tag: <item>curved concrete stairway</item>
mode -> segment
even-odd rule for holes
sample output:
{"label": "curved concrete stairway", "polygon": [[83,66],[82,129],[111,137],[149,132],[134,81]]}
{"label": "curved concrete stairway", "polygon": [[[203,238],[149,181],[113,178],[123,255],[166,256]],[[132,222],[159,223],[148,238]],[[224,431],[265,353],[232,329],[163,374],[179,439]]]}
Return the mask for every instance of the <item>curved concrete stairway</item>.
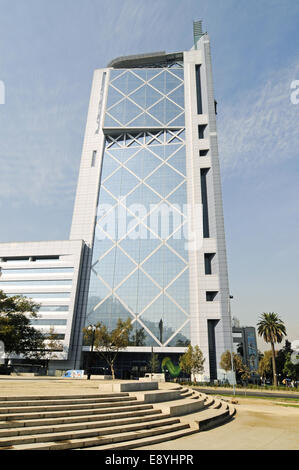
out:
{"label": "curved concrete stairway", "polygon": [[84,395],[0,398],[0,450],[42,450],[93,449],[97,450],[120,449],[131,449],[174,439],[195,433],[223,423],[235,414],[235,409],[223,401],[214,399],[204,394],[179,386],[172,386],[171,388],[133,392],[107,392],[94,395]]}

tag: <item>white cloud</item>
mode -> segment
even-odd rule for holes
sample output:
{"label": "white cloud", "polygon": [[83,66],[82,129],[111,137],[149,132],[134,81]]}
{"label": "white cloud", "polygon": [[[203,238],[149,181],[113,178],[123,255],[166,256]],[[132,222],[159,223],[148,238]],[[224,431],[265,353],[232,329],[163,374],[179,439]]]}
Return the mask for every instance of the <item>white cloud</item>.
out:
{"label": "white cloud", "polygon": [[275,70],[264,80],[264,84],[242,95],[236,95],[235,100],[228,105],[223,105],[218,117],[219,142],[221,165],[224,172],[237,172],[246,171],[271,162],[286,161],[298,154],[299,141],[298,132],[298,122],[299,106],[291,103],[291,84],[294,80],[299,78],[299,64],[295,63],[281,70]]}

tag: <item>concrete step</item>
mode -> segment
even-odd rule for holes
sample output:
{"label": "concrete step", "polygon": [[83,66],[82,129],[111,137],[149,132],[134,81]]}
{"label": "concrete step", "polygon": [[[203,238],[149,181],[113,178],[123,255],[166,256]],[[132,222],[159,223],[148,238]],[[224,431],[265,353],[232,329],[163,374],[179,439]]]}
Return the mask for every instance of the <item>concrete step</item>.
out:
{"label": "concrete step", "polygon": [[214,397],[214,402],[211,406],[211,408],[216,409],[220,408],[222,406],[222,402],[219,399],[215,398]]}
{"label": "concrete step", "polygon": [[5,409],[12,407],[23,407],[27,406],[34,407],[32,406],[60,405],[66,405],[95,403],[108,402],[106,401],[128,400],[130,399],[129,394],[120,394],[115,397],[107,394],[105,395],[101,395],[99,396],[79,398],[75,399],[67,398],[61,399],[57,397],[50,399],[45,399],[33,400],[29,399],[25,401],[25,400],[4,401],[0,401],[0,410]]}
{"label": "concrete step", "polygon": [[213,397],[207,396],[205,400],[204,401],[204,406],[207,408],[213,405],[215,401]]}
{"label": "concrete step", "polygon": [[5,405],[7,402],[16,401],[24,401],[24,402],[32,400],[35,401],[51,400],[80,399],[104,398],[108,396],[113,398],[116,397],[120,397],[129,396],[129,393],[125,392],[121,392],[119,393],[101,393],[84,395],[80,394],[68,395],[48,395],[42,396],[36,395],[24,396],[0,397],[0,402],[4,402]]}
{"label": "concrete step", "polygon": [[224,402],[221,402],[221,406],[217,408],[210,408],[204,411],[200,414],[200,418],[195,420],[196,424],[199,428],[199,431],[204,431],[225,423],[227,421],[233,417],[236,412],[235,408],[231,406]]}
{"label": "concrete step", "polygon": [[229,410],[229,414],[231,418],[232,417],[236,414],[237,410],[236,409],[233,405],[229,404],[228,406]]}
{"label": "concrete step", "polygon": [[153,436],[144,437],[123,442],[113,443],[100,446],[86,447],[79,450],[100,450],[104,451],[137,449],[135,448],[150,446],[156,444],[173,440],[188,436],[199,432],[197,428],[191,426],[183,429],[162,434]]}
{"label": "concrete step", "polygon": [[193,392],[188,389],[171,389],[169,390],[158,390],[146,392],[147,393],[141,392],[131,392],[130,395],[135,397],[145,403],[156,403],[167,402],[176,400],[180,400],[187,397],[191,396]]}
{"label": "concrete step", "polygon": [[49,432],[26,435],[5,437],[6,438],[0,438],[0,448],[15,445],[23,444],[42,443],[54,441],[61,441],[87,438],[97,436],[102,436],[143,430],[146,429],[171,425],[180,423],[179,418],[166,418],[158,420],[154,418],[145,422],[130,423],[128,424],[121,423],[118,427],[116,422],[114,425],[103,427],[101,422],[96,426],[87,429],[81,426],[81,429],[72,429],[65,431],[51,431]]}
{"label": "concrete step", "polygon": [[42,404],[31,406],[10,406],[0,407],[0,420],[2,414],[6,414],[20,412],[20,407],[24,414],[28,412],[59,411],[65,409],[67,405],[67,410],[85,409],[99,407],[104,407],[108,404],[111,406],[125,406],[127,402],[131,402],[137,399],[133,396],[131,397],[108,398],[102,399],[95,399],[91,402],[75,404],[68,404],[42,405]]}
{"label": "concrete step", "polygon": [[205,401],[206,403],[207,397],[207,396],[201,393],[193,391],[191,396],[190,397],[190,398],[195,399],[200,399]]}
{"label": "concrete step", "polygon": [[186,389],[181,392],[181,397],[185,398],[190,396],[191,397],[195,395],[195,394],[192,390],[188,389]]}
{"label": "concrete step", "polygon": [[[58,441],[56,435],[51,434],[52,440],[40,442],[31,442],[15,444],[8,444],[0,448],[0,450],[62,450],[95,446],[104,445],[126,441],[134,440],[158,435],[171,433],[189,428],[189,424],[183,424],[179,422],[170,424],[168,423],[163,426],[161,422],[145,423],[135,425],[129,431],[128,427],[120,429],[106,429],[104,432],[102,429],[89,431],[82,438],[82,431],[69,433],[60,434]],[[35,438],[39,439],[40,435]],[[79,433],[81,433],[81,437],[79,437]]]}
{"label": "concrete step", "polygon": [[0,422],[0,434],[6,433],[10,430],[14,428],[21,429],[29,427],[30,428],[37,426],[56,426],[62,424],[80,423],[84,422],[95,421],[107,421],[115,419],[116,414],[118,419],[147,416],[154,415],[162,415],[162,411],[158,409],[154,410],[151,406],[147,406],[146,409],[142,409],[140,410],[135,407],[133,411],[122,410],[116,413],[98,414],[83,415],[81,416],[76,415],[71,417],[64,417],[54,418],[22,420],[17,420]]}
{"label": "concrete step", "polygon": [[233,417],[236,411],[234,407],[225,401],[188,388],[177,385],[162,389],[155,389],[156,385],[150,384],[149,390],[143,390],[143,385],[134,391],[126,384],[127,391],[116,390],[113,383],[113,393],[106,390],[94,395],[72,395],[31,397],[13,397],[9,400],[0,398],[0,450],[57,450],[90,448],[106,450],[135,448],[162,442],[209,429],[224,423]]}
{"label": "concrete step", "polygon": [[131,402],[121,404],[117,403],[112,406],[107,403],[105,408],[102,404],[102,406],[89,407],[88,409],[82,409],[82,408],[73,410],[63,409],[60,411],[55,411],[24,413],[24,412],[4,414],[0,415],[0,421],[10,421],[40,419],[53,418],[73,416],[80,416],[90,414],[90,415],[102,413],[103,414],[111,414],[118,413],[125,409],[125,411],[143,410],[148,409],[152,409],[152,404],[143,404],[137,401]]}
{"label": "concrete step", "polygon": [[195,400],[189,397],[189,398],[162,403],[153,404],[155,409],[159,407],[163,412],[171,415],[172,416],[181,416],[192,413],[196,413],[204,408],[204,398],[199,398]]}
{"label": "concrete step", "polygon": [[113,383],[100,384],[99,387],[100,391],[111,392],[126,392],[139,391],[158,390],[159,386],[158,382],[153,381],[149,382],[131,381],[128,382],[116,383],[111,382]]}
{"label": "concrete step", "polygon": [[84,430],[96,428],[103,428],[121,426],[138,423],[144,423],[154,421],[164,420],[171,417],[161,413],[152,413],[148,415],[140,415],[135,413],[135,415],[124,417],[119,417],[119,415],[110,420],[98,418],[92,420],[69,423],[58,424],[50,425],[50,424],[30,426],[17,426],[12,428],[0,430],[0,444],[1,446],[2,439],[20,436],[40,434],[59,433],[59,432]]}

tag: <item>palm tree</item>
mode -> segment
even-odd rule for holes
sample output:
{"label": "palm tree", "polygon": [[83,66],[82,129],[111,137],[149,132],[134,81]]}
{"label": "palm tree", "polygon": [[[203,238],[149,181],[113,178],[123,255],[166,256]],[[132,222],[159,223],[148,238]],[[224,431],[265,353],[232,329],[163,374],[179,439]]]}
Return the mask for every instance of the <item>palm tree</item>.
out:
{"label": "palm tree", "polygon": [[273,373],[274,385],[277,386],[276,364],[275,359],[275,349],[274,347],[275,343],[281,343],[282,339],[286,334],[286,330],[285,326],[283,322],[276,313],[272,312],[270,313],[264,313],[260,316],[260,320],[257,325],[258,327],[258,332],[259,336],[263,337],[264,341],[271,344],[272,357]]}

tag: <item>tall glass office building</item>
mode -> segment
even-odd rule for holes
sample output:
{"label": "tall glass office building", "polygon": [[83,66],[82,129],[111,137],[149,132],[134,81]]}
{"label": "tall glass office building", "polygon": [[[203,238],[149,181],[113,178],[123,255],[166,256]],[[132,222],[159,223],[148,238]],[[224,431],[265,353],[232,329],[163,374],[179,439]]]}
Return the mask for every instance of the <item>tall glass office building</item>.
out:
{"label": "tall glass office building", "polygon": [[115,327],[117,320],[130,318],[133,326],[130,346],[119,360],[125,362],[146,360],[152,349],[162,357],[167,356],[176,361],[189,344],[200,346],[205,356],[205,377],[216,378],[222,352],[232,347],[229,298],[216,125],[216,108],[213,91],[209,37],[198,28],[195,32],[195,45],[190,51],[167,54],[163,52],[116,58],[104,69],[95,70],[94,75],[71,235],[71,239],[84,239],[89,249],[85,269],[86,284],[81,297],[82,312],[81,327],[103,321],[110,328]]}
{"label": "tall glass office building", "polygon": [[85,326],[103,322],[111,329],[115,327],[118,319],[131,319],[133,328],[129,347],[119,357],[119,369],[129,369],[132,365],[148,362],[152,349],[161,359],[166,356],[176,362],[189,344],[199,345],[205,356],[205,379],[216,379],[221,354],[232,346],[232,333],[229,309],[229,297],[216,124],[216,107],[213,90],[209,36],[201,32],[201,23],[196,23],[194,30],[195,38],[194,47],[189,51],[170,53],[161,52],[116,58],[105,69],[97,69],[94,74],[70,238],[70,242],[83,241],[82,251],[76,255],[80,262],[72,312],[64,367],[81,368],[90,347],[84,345],[82,331]]}

